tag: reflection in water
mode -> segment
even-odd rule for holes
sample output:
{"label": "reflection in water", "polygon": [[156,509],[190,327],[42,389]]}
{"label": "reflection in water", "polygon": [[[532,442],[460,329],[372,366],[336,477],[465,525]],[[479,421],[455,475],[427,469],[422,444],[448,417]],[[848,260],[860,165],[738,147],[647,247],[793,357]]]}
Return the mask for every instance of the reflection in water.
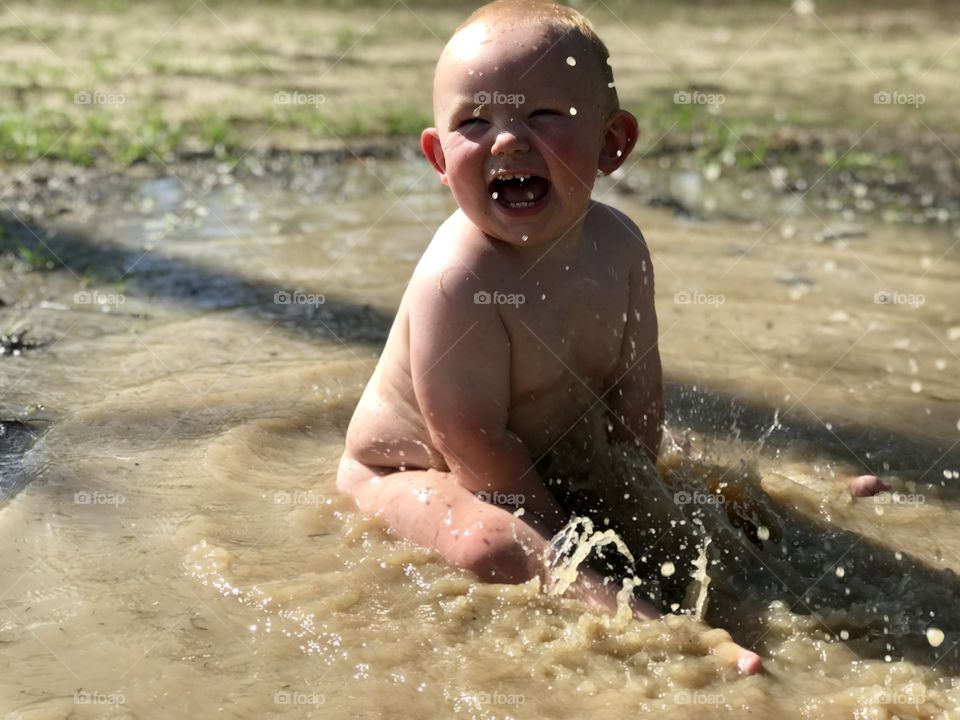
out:
{"label": "reflection in water", "polygon": [[[865,224],[863,235],[832,234],[801,208],[773,223],[691,222],[633,204],[632,195],[610,196],[641,223],[653,251],[671,427],[679,447],[665,458],[662,482],[628,457],[611,458],[605,482],[581,484],[597,532],[614,528],[634,556],[640,589],[682,615],[646,624],[586,612],[574,601],[543,595],[536,586],[481,585],[390,537],[334,491],[334,471],[346,426],[414,262],[451,204],[421,163],[371,163],[311,168],[284,178],[153,179],[102,205],[63,219],[50,245],[107,300],[79,303],[77,278],[65,273],[9,277],[8,289],[33,304],[10,310],[52,344],[28,356],[4,359],[5,421],[47,419],[37,443],[0,444],[4,484],[31,482],[1,509],[5,619],[0,629],[8,671],[0,678],[0,707],[27,717],[96,716],[98,698],[116,716],[209,716],[226,707],[239,716],[405,717],[413,713],[467,718],[623,716],[701,717],[725,711],[759,717],[937,717],[956,705],[960,536],[951,517],[957,505],[960,319],[957,315],[957,257],[946,232]],[[738,679],[708,653],[718,636],[684,612],[695,608],[770,659],[764,677]],[[896,493],[853,501],[840,476],[869,471],[882,473]]]}

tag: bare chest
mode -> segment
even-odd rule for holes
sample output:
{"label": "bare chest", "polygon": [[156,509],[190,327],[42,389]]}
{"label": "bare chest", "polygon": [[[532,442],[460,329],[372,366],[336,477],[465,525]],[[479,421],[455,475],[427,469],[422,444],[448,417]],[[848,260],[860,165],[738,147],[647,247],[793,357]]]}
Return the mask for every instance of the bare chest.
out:
{"label": "bare chest", "polygon": [[574,279],[564,275],[521,284],[516,303],[501,308],[501,314],[511,342],[511,388],[514,420],[522,423],[528,416],[531,423],[548,415],[554,417],[583,412],[585,403],[592,403],[602,391],[620,355],[629,300],[629,285],[626,271],[607,270]]}

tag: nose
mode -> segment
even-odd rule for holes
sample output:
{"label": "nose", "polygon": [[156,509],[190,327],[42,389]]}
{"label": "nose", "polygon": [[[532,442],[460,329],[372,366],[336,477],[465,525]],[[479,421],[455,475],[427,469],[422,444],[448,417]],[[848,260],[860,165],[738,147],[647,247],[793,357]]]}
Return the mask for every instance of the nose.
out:
{"label": "nose", "polygon": [[500,128],[491,149],[492,155],[504,155],[529,151],[530,147],[524,128],[518,123],[511,123]]}

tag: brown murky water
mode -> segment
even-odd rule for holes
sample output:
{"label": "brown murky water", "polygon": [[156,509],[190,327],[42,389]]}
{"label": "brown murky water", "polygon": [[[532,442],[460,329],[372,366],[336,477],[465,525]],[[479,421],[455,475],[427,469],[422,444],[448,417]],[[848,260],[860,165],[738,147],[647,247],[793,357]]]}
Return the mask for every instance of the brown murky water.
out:
{"label": "brown murky water", "polygon": [[[639,221],[653,249],[672,430],[687,437],[694,459],[673,458],[671,487],[634,482],[640,539],[653,496],[676,512],[672,540],[709,537],[708,620],[767,657],[765,675],[743,679],[711,657],[709,627],[685,616],[644,624],[599,615],[526,586],[482,585],[390,537],[335,493],[334,473],[345,429],[414,262],[451,203],[423,163],[371,163],[305,170],[285,180],[248,178],[209,185],[195,179],[150,180],[99,206],[66,216],[50,244],[89,285],[67,272],[5,277],[5,293],[31,303],[4,311],[51,345],[0,362],[7,416],[34,419],[38,442],[5,460],[3,482],[11,497],[1,509],[0,708],[11,718],[108,717],[538,718],[631,717],[925,718],[960,717],[960,579],[960,533],[955,522],[960,464],[960,294],[955,283],[960,261],[949,226],[897,227],[810,211],[789,194],[748,197],[726,185],[676,177],[687,204],[735,206],[740,220],[684,221],[616,190],[605,196]],[[897,491],[871,499],[849,500],[839,474],[880,470]],[[685,580],[694,568],[666,542],[647,558]],[[94,280],[128,272],[125,285]]]}

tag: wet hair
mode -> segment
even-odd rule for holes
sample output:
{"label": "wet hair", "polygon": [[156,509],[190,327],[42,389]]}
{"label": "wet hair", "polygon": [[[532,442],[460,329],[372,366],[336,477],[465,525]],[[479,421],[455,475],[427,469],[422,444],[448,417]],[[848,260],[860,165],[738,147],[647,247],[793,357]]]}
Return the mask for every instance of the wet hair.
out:
{"label": "wet hair", "polygon": [[600,38],[587,18],[575,9],[559,4],[551,0],[496,0],[477,9],[456,29],[454,36],[465,28],[478,23],[486,24],[493,28],[503,24],[509,27],[541,26],[547,29],[559,39],[569,37],[584,43],[596,60],[600,69],[601,97],[608,113],[619,109],[619,100],[614,84],[613,70],[609,63],[609,50]]}

